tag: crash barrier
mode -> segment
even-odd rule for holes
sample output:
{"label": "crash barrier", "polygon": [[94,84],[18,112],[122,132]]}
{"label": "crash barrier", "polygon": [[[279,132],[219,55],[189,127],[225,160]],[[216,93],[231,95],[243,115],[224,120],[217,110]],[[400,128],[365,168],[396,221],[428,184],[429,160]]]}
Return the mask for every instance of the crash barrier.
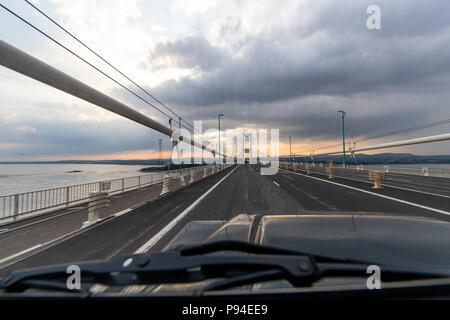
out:
{"label": "crash barrier", "polygon": [[[158,172],[123,178],[62,187],[22,193],[11,195],[0,196],[0,223],[14,221],[20,217],[29,217],[51,211],[80,205],[89,202],[91,193],[107,192],[111,195],[116,195],[137,189],[153,187],[157,197],[161,192],[161,188],[164,188],[164,183],[177,177],[181,186],[180,176],[184,175],[185,185],[200,180],[205,172],[209,175],[211,172],[204,171],[212,165],[206,165],[186,169],[182,169],[165,172]],[[232,165],[224,164],[220,170],[227,168]],[[171,186],[166,184],[166,191],[170,190]],[[175,181],[171,184],[177,184]]]}
{"label": "crash barrier", "polygon": [[[394,173],[394,174],[417,175],[427,177],[435,177],[450,178],[450,168],[436,167],[413,166],[391,165],[364,165],[360,164],[358,165],[347,165],[345,170],[353,170],[365,172],[368,172],[372,170],[377,171],[383,171],[390,174]],[[293,162],[292,167],[293,171],[300,170],[307,170],[304,166],[308,163],[302,162]],[[290,169],[291,162],[280,161],[279,164],[280,168],[285,169]],[[316,164],[316,168],[327,165],[320,162]],[[340,167],[336,167],[338,172],[344,169]],[[310,166],[314,167],[313,162]]]}
{"label": "crash barrier", "polygon": [[381,181],[386,179],[386,172],[382,171],[369,171],[369,180],[373,180],[374,182],[374,186],[371,188],[376,189],[383,189],[381,185]]}
{"label": "crash barrier", "polygon": [[206,177],[219,172],[230,166],[231,165],[225,164],[223,165],[212,165],[203,167],[199,167],[187,169],[182,169],[179,175],[174,177],[169,177],[164,180],[162,190],[160,195],[177,190],[189,184],[202,179]]}
{"label": "crash barrier", "polygon": [[312,165],[310,164],[306,164],[305,167],[306,172],[309,176],[311,173],[312,169]]}
{"label": "crash barrier", "polygon": [[329,174],[328,179],[334,179],[335,177],[336,168],[332,166],[327,166],[326,169],[326,173],[328,173]]}
{"label": "crash barrier", "polygon": [[108,198],[109,193],[107,192],[94,192],[90,194],[88,208],[88,220],[84,222],[82,226],[83,228],[95,223],[99,221],[100,219],[99,217],[100,209],[104,208],[109,206],[110,202]]}
{"label": "crash barrier", "polygon": [[360,171],[382,170],[388,173],[398,174],[413,175],[429,177],[435,177],[450,178],[450,168],[441,167],[437,165],[433,166],[407,165],[399,165],[393,164],[395,165],[348,165],[346,169],[352,169]]}

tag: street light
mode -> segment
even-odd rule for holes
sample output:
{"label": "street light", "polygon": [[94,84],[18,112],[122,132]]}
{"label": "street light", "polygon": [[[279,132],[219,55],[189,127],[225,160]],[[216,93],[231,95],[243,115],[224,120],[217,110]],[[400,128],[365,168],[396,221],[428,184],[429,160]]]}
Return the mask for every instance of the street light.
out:
{"label": "street light", "polygon": [[[220,159],[221,156],[221,133],[220,118],[224,116],[224,114],[219,114],[218,117],[218,123],[219,139],[219,144],[218,155]],[[221,164],[222,162],[220,161],[219,163]]]}
{"label": "street light", "polygon": [[290,150],[290,162],[292,162],[292,153],[291,142],[291,138],[293,137],[289,136],[289,140]]}
{"label": "street light", "polygon": [[343,162],[344,170],[346,167],[346,163],[345,156],[346,158],[345,149],[345,133],[344,120],[346,112],[344,110],[340,110],[337,112],[342,114],[342,130],[343,148]]}

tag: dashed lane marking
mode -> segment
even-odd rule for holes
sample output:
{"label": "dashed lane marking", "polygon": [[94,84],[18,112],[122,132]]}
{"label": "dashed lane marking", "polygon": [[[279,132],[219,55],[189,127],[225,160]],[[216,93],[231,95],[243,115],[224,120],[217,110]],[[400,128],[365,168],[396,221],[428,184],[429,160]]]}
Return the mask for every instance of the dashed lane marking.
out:
{"label": "dashed lane marking", "polygon": [[384,195],[369,191],[350,186],[330,181],[311,176],[306,175],[294,172],[292,172],[292,173],[308,178],[339,186],[372,195],[390,200],[409,205],[417,207],[431,211],[447,215],[450,215],[450,212],[438,209],[425,206],[415,203],[395,198]]}

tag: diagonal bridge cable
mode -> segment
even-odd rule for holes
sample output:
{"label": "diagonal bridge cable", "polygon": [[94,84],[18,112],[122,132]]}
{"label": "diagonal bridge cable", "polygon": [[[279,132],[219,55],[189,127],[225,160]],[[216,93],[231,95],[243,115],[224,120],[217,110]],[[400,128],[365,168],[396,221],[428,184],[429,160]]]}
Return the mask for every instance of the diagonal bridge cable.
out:
{"label": "diagonal bridge cable", "polygon": [[[155,109],[170,119],[173,118],[168,114],[157,107],[142,97],[111,76],[94,65],[55,39],[19,15],[7,7],[0,3],[0,7],[1,7],[13,15],[17,18],[31,27],[43,35],[47,38],[55,43],[76,57],[80,60],[88,65],[112,81],[139,99]],[[173,119],[176,123],[181,123],[175,119]],[[183,127],[190,131],[193,131],[184,126]]]}
{"label": "diagonal bridge cable", "polygon": [[[46,18],[67,34],[84,47],[104,62],[142,91],[152,98],[162,106],[172,113],[172,114],[181,119],[182,122],[186,123],[189,127],[194,128],[190,123],[182,119],[183,118],[170,108],[163,103],[153,95],[121,71],[111,63],[91,48],[82,41],[72,33],[69,31],[40,9],[29,1],[28,0],[24,0],[25,2]],[[176,120],[176,122],[180,122]]]}

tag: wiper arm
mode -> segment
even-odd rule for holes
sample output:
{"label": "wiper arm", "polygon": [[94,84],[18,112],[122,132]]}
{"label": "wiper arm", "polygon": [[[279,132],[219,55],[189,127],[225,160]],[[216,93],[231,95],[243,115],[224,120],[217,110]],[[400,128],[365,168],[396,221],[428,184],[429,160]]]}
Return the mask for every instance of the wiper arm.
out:
{"label": "wiper arm", "polygon": [[[330,263],[316,263],[317,269],[313,275],[292,281],[286,273],[281,270],[270,270],[260,271],[225,279],[218,280],[207,285],[199,290],[198,294],[200,295],[207,291],[231,289],[230,288],[267,281],[280,280],[287,280],[295,287],[300,287],[310,285],[320,279],[326,277],[334,276],[343,277],[365,277],[369,276],[366,272],[368,265],[354,264]],[[443,273],[442,271],[432,272],[424,272],[410,269],[387,267],[382,267],[382,281],[389,281],[414,280],[422,279],[445,278],[450,276],[450,273]]]}
{"label": "wiper arm", "polygon": [[[228,277],[251,273],[256,271],[274,269],[281,270],[290,276],[292,280],[311,277],[315,271],[315,262],[311,257],[292,253],[288,255],[286,250],[259,246],[248,246],[246,242],[222,241],[218,243],[162,252],[152,252],[119,257],[108,261],[101,262],[74,263],[80,268],[82,283],[99,283],[110,286],[120,286],[146,284],[157,284],[190,283],[213,278]],[[67,267],[74,264],[64,264],[55,266],[17,271],[11,273],[0,281],[0,289],[15,292],[23,291],[31,287],[54,289],[64,289],[67,277]],[[222,252],[226,250],[230,250],[256,254],[233,254]],[[220,252],[223,254],[211,255],[207,253]],[[299,265],[305,266],[304,270],[299,269]]]}
{"label": "wiper arm", "polygon": [[268,246],[251,243],[250,242],[230,240],[225,240],[223,241],[219,241],[211,242],[181,249],[180,251],[183,256],[189,256],[200,255],[222,251],[237,251],[252,254],[290,255],[301,255],[308,256],[319,262],[343,262],[366,263],[370,263],[370,262],[359,260],[343,258],[329,257],[318,255],[313,255],[309,253]]}
{"label": "wiper arm", "polygon": [[[105,262],[92,262],[75,264],[81,269],[81,283],[99,283],[110,286],[121,286],[145,284],[163,284],[190,283],[215,278],[227,278],[228,283],[222,283],[221,288],[229,287],[237,284],[253,283],[258,280],[285,279],[295,286],[302,286],[309,285],[323,276],[336,274],[341,276],[352,275],[366,275],[367,264],[344,261],[332,258],[320,257],[316,262],[316,257],[298,252],[235,241],[220,241],[177,250],[172,250],[164,252],[153,252],[119,257]],[[66,288],[67,268],[70,264],[12,272],[0,282],[0,288],[7,291],[20,292],[32,287],[44,289],[73,291]],[[408,278],[427,278],[449,276],[440,274],[382,268],[383,276],[391,274]],[[246,254],[227,253],[228,250],[244,252]],[[327,262],[317,262],[322,259]]]}

